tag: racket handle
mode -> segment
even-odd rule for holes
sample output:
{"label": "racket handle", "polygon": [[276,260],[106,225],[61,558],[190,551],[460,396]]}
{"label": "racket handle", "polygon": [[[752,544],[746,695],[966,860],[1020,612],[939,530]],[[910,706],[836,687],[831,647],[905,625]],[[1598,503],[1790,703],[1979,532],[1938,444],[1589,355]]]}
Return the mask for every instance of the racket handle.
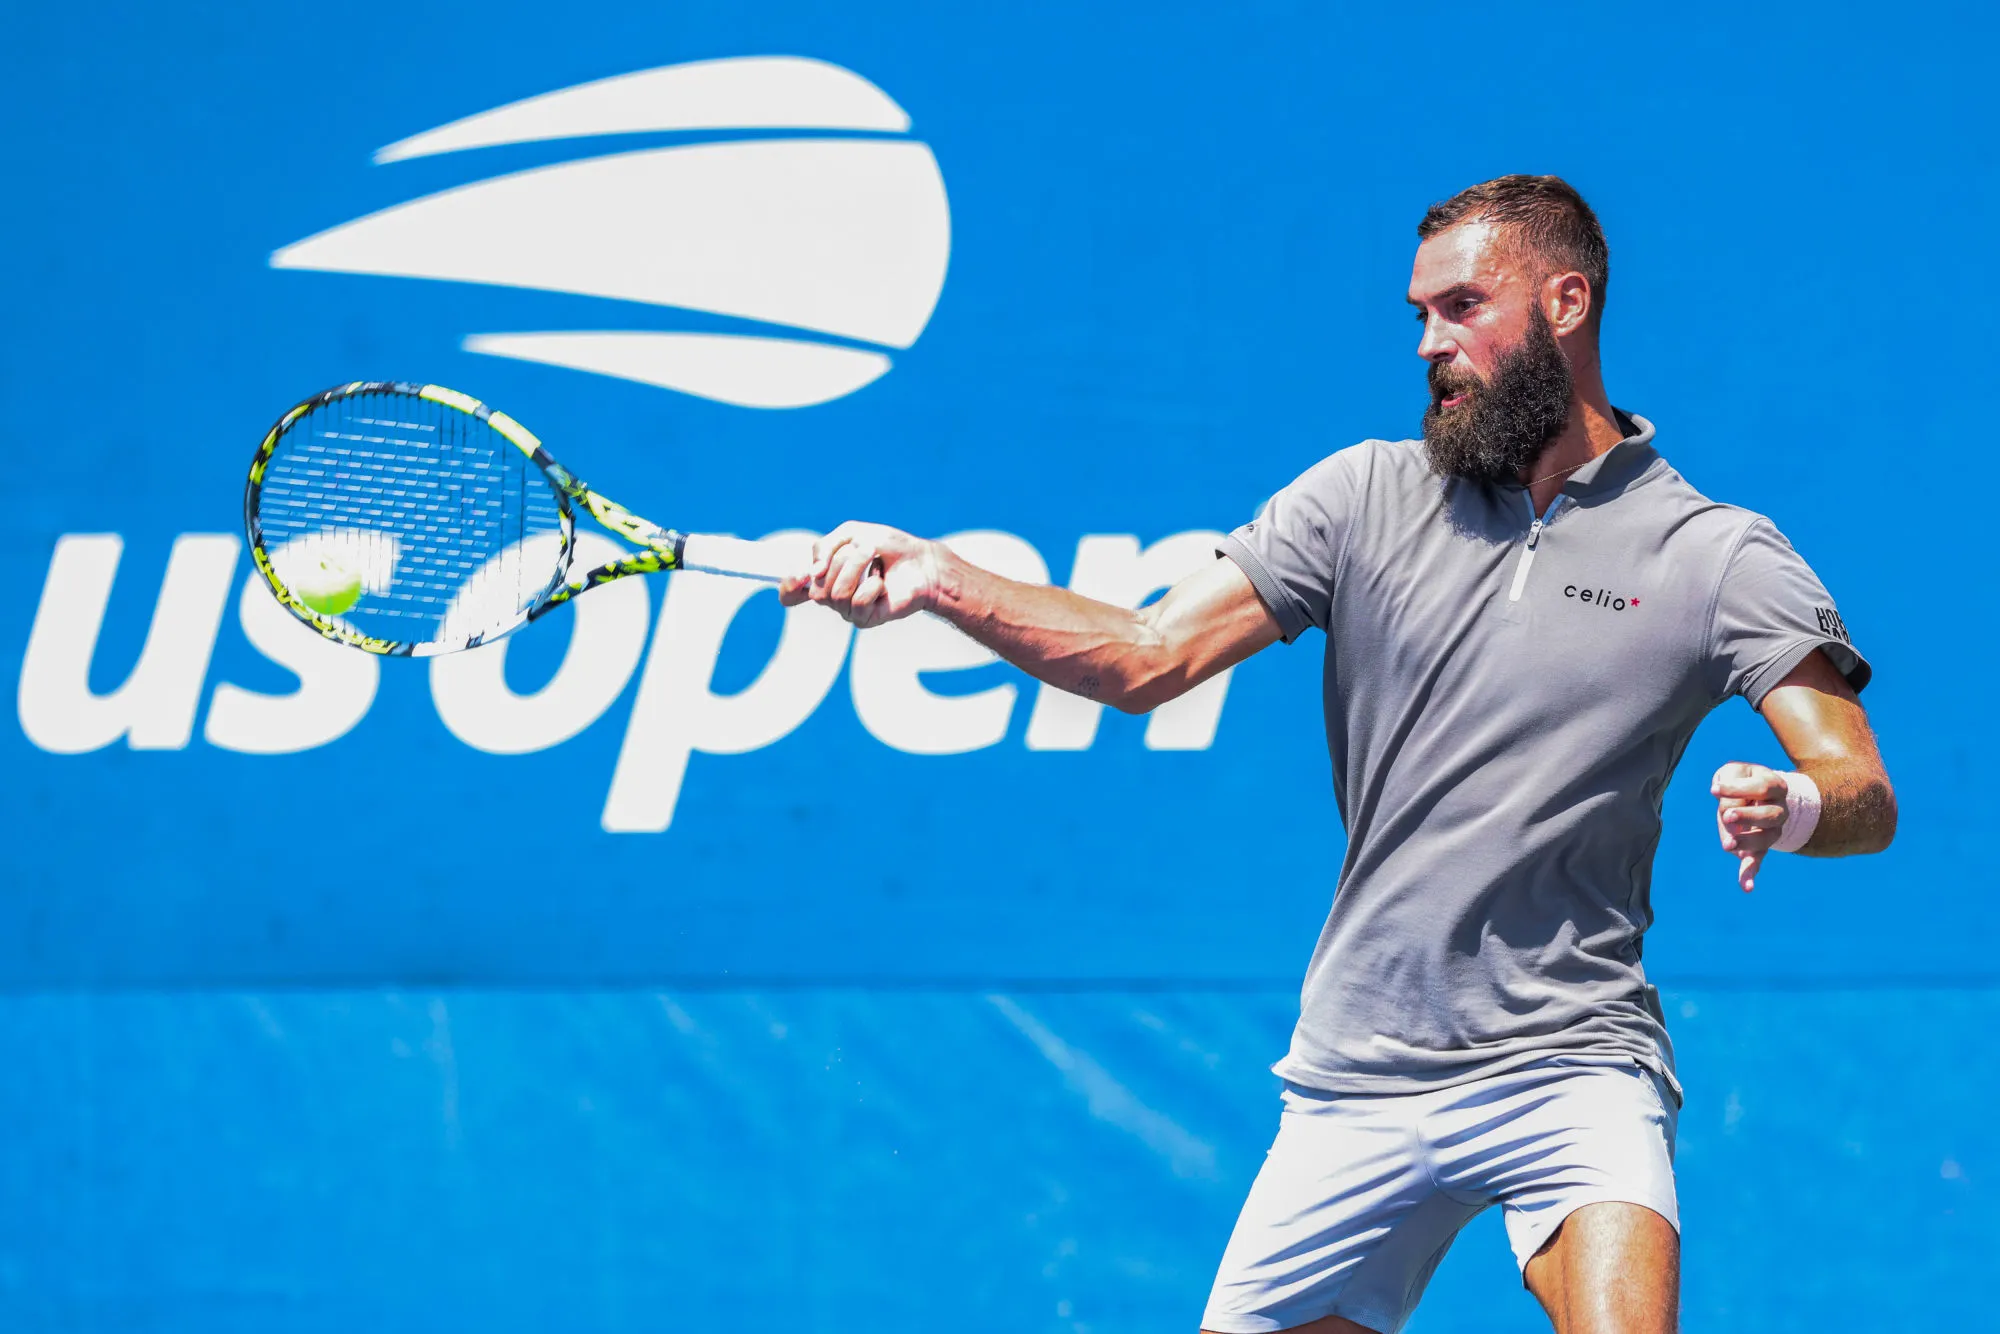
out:
{"label": "racket handle", "polygon": [[759,543],[721,535],[689,534],[683,540],[678,564],[681,569],[773,582],[804,573],[811,562],[807,549],[788,543]]}

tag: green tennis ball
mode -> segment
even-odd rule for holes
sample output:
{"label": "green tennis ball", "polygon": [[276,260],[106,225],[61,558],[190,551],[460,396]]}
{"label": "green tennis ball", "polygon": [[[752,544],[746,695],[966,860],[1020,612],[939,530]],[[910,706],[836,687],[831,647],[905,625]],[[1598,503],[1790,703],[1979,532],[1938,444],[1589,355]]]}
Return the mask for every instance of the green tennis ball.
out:
{"label": "green tennis ball", "polygon": [[305,561],[290,574],[286,582],[302,604],[321,616],[339,616],[349,610],[358,602],[363,590],[363,582],[361,574],[328,555]]}

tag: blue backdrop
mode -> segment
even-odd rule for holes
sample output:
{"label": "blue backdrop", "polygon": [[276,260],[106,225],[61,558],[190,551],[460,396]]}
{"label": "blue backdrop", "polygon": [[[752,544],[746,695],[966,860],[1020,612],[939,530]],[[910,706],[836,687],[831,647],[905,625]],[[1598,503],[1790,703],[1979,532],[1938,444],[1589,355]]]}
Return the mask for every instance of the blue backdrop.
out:
{"label": "blue backdrop", "polygon": [[[1995,25],[1974,6],[1457,7],[746,5],[357,4],[343,8],[50,5],[13,13],[0,55],[0,437],[13,464],[0,647],[18,710],[0,736],[0,1107],[0,1321],[45,1330],[853,1328],[1188,1329],[1277,1112],[1271,1076],[1341,851],[1318,716],[1318,641],[1266,652],[1174,724],[1067,716],[1007,668],[817,631],[689,579],[545,623],[480,668],[321,658],[261,619],[237,534],[243,468],[269,420],[304,393],[347,378],[434,379],[524,420],[593,483],[660,521],[755,536],[867,516],[970,539],[1058,582],[1145,595],[1133,549],[1235,525],[1308,463],[1358,438],[1412,434],[1424,397],[1403,290],[1421,208],[1502,171],[1560,171],[1592,199],[1612,241],[1606,379],[1698,487],[1773,516],[1826,580],[1877,676],[1867,695],[1902,800],[1902,834],[1884,857],[1775,865],[1746,899],[1713,844],[1703,777],[1724,760],[1779,758],[1760,721],[1734,703],[1699,733],[1668,801],[1647,956],[1680,1043],[1690,1328],[1977,1325],[1971,1265],[2000,1248],[1994,1097],[1996,879],[1962,816],[2000,729],[1956,687],[1994,644],[1978,590],[1991,568],[1966,439],[1983,406],[1977,253],[1998,220],[1983,72]],[[1539,1328],[1490,1218],[1460,1242],[1415,1329]],[[669,66],[681,70],[544,101],[416,155],[375,150],[502,105]],[[432,195],[493,229],[485,252],[417,205],[274,266],[274,251]],[[618,224],[687,254],[665,297],[593,229]],[[804,185],[816,161],[854,146],[883,170]],[[576,331],[614,334],[623,369],[577,369]],[[600,158],[613,209],[563,214]],[[497,356],[467,338],[538,336]]]}

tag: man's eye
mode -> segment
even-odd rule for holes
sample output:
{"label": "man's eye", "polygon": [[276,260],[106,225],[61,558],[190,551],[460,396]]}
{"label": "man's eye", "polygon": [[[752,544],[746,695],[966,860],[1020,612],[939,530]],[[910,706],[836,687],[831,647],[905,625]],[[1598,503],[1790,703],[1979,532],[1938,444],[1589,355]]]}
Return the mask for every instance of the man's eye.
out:
{"label": "man's eye", "polygon": [[1414,312],[1414,319],[1421,325],[1426,323],[1428,318],[1428,314],[1425,310],[1419,309]]}

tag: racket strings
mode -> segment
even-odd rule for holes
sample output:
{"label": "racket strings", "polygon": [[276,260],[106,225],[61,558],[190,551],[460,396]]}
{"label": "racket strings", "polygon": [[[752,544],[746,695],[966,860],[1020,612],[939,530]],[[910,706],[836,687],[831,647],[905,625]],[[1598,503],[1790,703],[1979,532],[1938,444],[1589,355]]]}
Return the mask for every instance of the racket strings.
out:
{"label": "racket strings", "polygon": [[267,467],[258,512],[279,578],[289,562],[324,559],[360,575],[363,596],[340,619],[371,636],[406,643],[464,642],[510,624],[537,600],[557,570],[563,517],[546,478],[513,444],[486,423],[454,408],[408,394],[372,392],[336,399],[293,423]]}

